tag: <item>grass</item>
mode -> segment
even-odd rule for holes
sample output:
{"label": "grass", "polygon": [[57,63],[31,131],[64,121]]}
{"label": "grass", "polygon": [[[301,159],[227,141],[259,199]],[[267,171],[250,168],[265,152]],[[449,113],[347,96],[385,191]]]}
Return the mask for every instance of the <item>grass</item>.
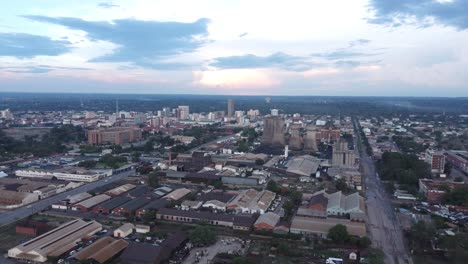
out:
{"label": "grass", "polygon": [[1,227],[0,230],[0,251],[1,253],[5,253],[10,249],[16,246],[22,242],[23,241],[31,239],[32,237],[24,235],[18,234],[16,234],[15,227],[16,223],[14,223],[9,225]]}

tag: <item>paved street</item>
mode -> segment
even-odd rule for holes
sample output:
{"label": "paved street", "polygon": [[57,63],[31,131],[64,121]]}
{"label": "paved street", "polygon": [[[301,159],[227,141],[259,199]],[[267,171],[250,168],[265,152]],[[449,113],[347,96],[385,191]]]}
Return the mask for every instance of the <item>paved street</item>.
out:
{"label": "paved street", "polygon": [[135,170],[133,170],[111,176],[92,183],[86,184],[75,189],[65,192],[59,194],[49,198],[45,199],[39,201],[23,207],[13,210],[6,212],[0,214],[0,226],[8,224],[27,217],[45,209],[53,204],[66,198],[69,196],[84,192],[86,192],[109,183],[117,181],[124,179],[129,176],[135,174]]}
{"label": "paved street", "polygon": [[[366,200],[368,219],[367,226],[370,237],[374,246],[382,249],[385,255],[385,263],[390,264],[412,264],[412,260],[406,248],[402,230],[391,205],[389,197],[385,190],[383,185],[377,177],[373,160],[366,154],[364,146],[360,153],[362,172],[365,180],[366,192]],[[358,138],[361,136],[357,130],[357,132]]]}

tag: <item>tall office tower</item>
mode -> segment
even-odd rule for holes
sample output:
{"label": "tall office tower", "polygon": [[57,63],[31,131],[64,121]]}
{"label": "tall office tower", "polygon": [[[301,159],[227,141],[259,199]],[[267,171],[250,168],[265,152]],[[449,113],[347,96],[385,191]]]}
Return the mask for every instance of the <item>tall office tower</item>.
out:
{"label": "tall office tower", "polygon": [[228,117],[232,117],[234,113],[234,101],[232,99],[228,99],[227,104],[227,111]]}
{"label": "tall office tower", "polygon": [[279,110],[277,109],[271,109],[271,115],[274,116],[278,116],[279,114]]}
{"label": "tall office tower", "polygon": [[284,134],[285,130],[284,125],[285,127],[285,123],[284,119],[278,116],[269,116],[264,118],[264,126],[262,140],[262,144],[265,145],[281,146],[281,147],[285,145],[285,138]]}
{"label": "tall office tower", "polygon": [[169,117],[171,113],[171,109],[169,107],[165,107],[162,109],[163,113],[163,117]]}
{"label": "tall office tower", "polygon": [[181,120],[185,120],[189,118],[189,106],[178,106],[178,118]]}
{"label": "tall office tower", "polygon": [[332,161],[332,165],[337,166],[345,166],[347,167],[354,166],[356,156],[354,151],[348,149],[348,144],[345,140],[341,139],[334,144],[333,148]]}

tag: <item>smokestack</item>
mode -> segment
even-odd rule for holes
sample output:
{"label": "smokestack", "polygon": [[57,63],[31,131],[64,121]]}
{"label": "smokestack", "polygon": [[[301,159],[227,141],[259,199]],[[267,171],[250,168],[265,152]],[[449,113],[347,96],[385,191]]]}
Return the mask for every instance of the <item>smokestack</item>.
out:
{"label": "smokestack", "polygon": [[284,153],[284,157],[287,158],[288,156],[288,145],[285,145]]}

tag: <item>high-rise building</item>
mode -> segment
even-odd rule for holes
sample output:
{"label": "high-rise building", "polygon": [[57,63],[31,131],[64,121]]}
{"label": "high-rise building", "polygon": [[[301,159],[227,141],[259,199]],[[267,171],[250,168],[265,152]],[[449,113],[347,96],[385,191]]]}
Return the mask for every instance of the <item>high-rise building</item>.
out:
{"label": "high-rise building", "polygon": [[184,120],[189,119],[189,114],[190,114],[189,110],[189,106],[178,106],[178,116],[177,116],[180,120]]}
{"label": "high-rise building", "polygon": [[281,147],[285,145],[285,138],[284,134],[285,130],[285,123],[284,119],[278,116],[269,116],[264,118],[264,126],[262,140],[262,144],[265,145],[281,146]]}
{"label": "high-rise building", "polygon": [[232,117],[234,113],[234,101],[232,99],[228,99],[227,104],[227,113],[228,117]]}
{"label": "high-rise building", "polygon": [[271,109],[271,115],[274,116],[278,116],[279,114],[279,110],[277,109]]}
{"label": "high-rise building", "polygon": [[299,124],[291,124],[289,128],[289,133],[290,135],[288,143],[290,149],[293,150],[301,150],[303,147],[303,141],[300,133],[301,125]]}
{"label": "high-rise building", "polygon": [[10,120],[13,119],[13,115],[9,109],[5,109],[5,110],[0,111],[0,119]]}
{"label": "high-rise building", "polygon": [[260,113],[258,109],[255,110],[251,109],[247,112],[247,115],[251,117],[258,116],[260,115]]}

